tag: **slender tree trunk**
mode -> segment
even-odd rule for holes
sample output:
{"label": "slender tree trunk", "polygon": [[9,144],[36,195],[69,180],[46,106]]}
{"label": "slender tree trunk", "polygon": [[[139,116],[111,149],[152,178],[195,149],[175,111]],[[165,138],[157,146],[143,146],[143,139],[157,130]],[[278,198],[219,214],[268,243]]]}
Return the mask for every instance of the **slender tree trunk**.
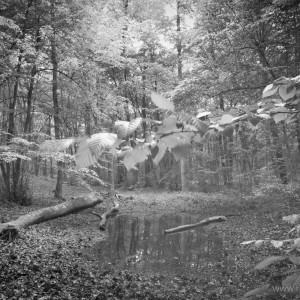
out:
{"label": "slender tree trunk", "polygon": [[[56,1],[52,0],[51,5],[51,14],[52,30],[53,30],[51,38],[51,55],[52,69],[53,67],[52,74],[52,95],[53,101],[54,119],[54,123],[55,139],[60,139],[60,113],[58,99],[58,68],[57,45],[56,37],[55,18],[55,2]],[[62,197],[62,193],[63,171],[63,162],[57,162],[58,171],[57,172],[57,179],[56,186],[54,194],[55,197],[61,199]]]}
{"label": "slender tree trunk", "polygon": [[273,120],[271,120],[270,123],[270,127],[272,135],[273,141],[274,146],[275,146],[276,166],[276,172],[280,179],[283,184],[287,184],[288,182],[287,172],[282,149],[282,145],[279,139],[278,127],[277,126]]}
{"label": "slender tree trunk", "polygon": [[[177,0],[177,13],[176,17],[177,33],[177,46],[176,44],[177,50],[177,65],[178,79],[182,81],[183,76],[182,71],[182,48],[181,27],[181,0]],[[187,191],[188,189],[186,179],[185,168],[186,170],[186,162],[185,158],[181,158],[180,161],[180,165],[181,185],[181,190],[183,191]]]}

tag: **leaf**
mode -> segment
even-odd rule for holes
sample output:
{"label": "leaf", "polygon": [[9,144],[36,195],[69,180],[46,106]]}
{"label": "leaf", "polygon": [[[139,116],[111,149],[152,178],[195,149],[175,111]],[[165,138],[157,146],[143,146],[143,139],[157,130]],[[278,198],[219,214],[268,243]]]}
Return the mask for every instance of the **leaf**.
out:
{"label": "leaf", "polygon": [[300,257],[298,256],[291,255],[293,256],[289,256],[289,260],[293,263],[297,265],[300,265]]}
{"label": "leaf", "polygon": [[231,115],[229,114],[224,114],[219,122],[220,125],[224,125],[231,124],[233,119],[235,118]]}
{"label": "leaf", "polygon": [[94,157],[90,151],[87,141],[87,139],[85,139],[80,142],[79,147],[75,155],[75,162],[77,167],[80,168],[85,168],[97,163],[97,159]]}
{"label": "leaf", "polygon": [[90,139],[87,139],[88,146],[91,153],[92,154],[97,158],[99,158],[105,149],[106,150],[107,150],[111,148],[116,147],[123,141],[119,139],[118,138],[117,134],[104,132],[105,133],[100,133],[92,135]]}
{"label": "leaf", "polygon": [[300,248],[300,238],[294,240],[294,245],[298,248]]}
{"label": "leaf", "polygon": [[264,119],[270,119],[271,118],[269,114],[259,114],[258,116]]}
{"label": "leaf", "polygon": [[269,85],[264,88],[266,89],[264,89],[262,94],[262,98],[265,98],[273,95],[276,94],[277,90],[278,90],[278,86],[272,85],[274,84],[269,84]]}
{"label": "leaf", "polygon": [[262,269],[270,265],[275,262],[285,259],[285,257],[281,256],[272,256],[270,257],[269,257],[262,261],[253,268],[256,269]]}
{"label": "leaf", "polygon": [[8,151],[6,152],[1,153],[0,157],[0,161],[3,161],[9,163],[14,161],[18,159],[16,158],[19,158],[23,160],[29,160],[27,161],[31,160],[31,158],[24,155],[19,154],[15,152]]}
{"label": "leaf", "polygon": [[251,117],[250,116],[249,121],[253,126],[256,126],[260,121],[260,119],[256,117]]}
{"label": "leaf", "polygon": [[197,143],[201,143],[205,140],[204,137],[205,136],[203,136],[199,133],[196,134],[196,135],[192,137],[193,142]]}
{"label": "leaf", "polygon": [[249,240],[251,241],[247,241],[240,243],[242,245],[246,245],[254,243],[256,240]]}
{"label": "leaf", "polygon": [[273,81],[273,84],[276,85],[285,85],[291,83],[291,80],[290,79],[285,77],[286,76],[283,76]]}
{"label": "leaf", "polygon": [[171,149],[171,151],[173,154],[175,159],[178,160],[185,157],[189,154],[191,148],[191,144],[181,144]]}
{"label": "leaf", "polygon": [[224,129],[222,133],[224,136],[231,137],[233,136],[234,128],[232,125],[227,125]]}
{"label": "leaf", "polygon": [[232,119],[232,123],[236,123],[235,122],[247,120],[249,117],[249,115],[247,114],[243,114],[243,115],[236,117]]}
{"label": "leaf", "polygon": [[174,132],[178,132],[179,130],[176,125],[177,123],[177,117],[175,116],[170,116],[163,120],[163,124],[160,126],[158,128],[157,134],[164,134]]}
{"label": "leaf", "polygon": [[212,113],[209,111],[204,110],[206,109],[198,109],[197,113],[198,111],[198,113],[196,117],[197,118],[199,119],[209,115]]}
{"label": "leaf", "polygon": [[174,111],[175,108],[173,102],[170,101],[164,97],[160,95],[155,92],[152,92],[151,94],[151,98],[153,102],[157,107],[161,109],[165,109]]}
{"label": "leaf", "polygon": [[118,146],[123,140],[118,139],[117,135],[113,133],[99,133],[92,135],[90,139],[85,139],[80,142],[79,147],[75,155],[75,159],[76,165],[80,168],[85,168],[95,164],[100,157],[104,150],[111,149]]}
{"label": "leaf", "polygon": [[70,139],[61,139],[47,140],[40,144],[39,149],[40,147],[40,151],[49,152],[57,152],[64,151],[70,147],[75,141],[74,137]]}
{"label": "leaf", "polygon": [[256,102],[255,104],[249,105],[244,106],[243,109],[246,113],[252,113],[256,112],[258,108],[258,104]]}
{"label": "leaf", "polygon": [[270,286],[271,285],[267,284],[263,286],[252,290],[247,292],[247,293],[244,294],[244,297],[249,297],[266,293],[267,292],[268,292]]}
{"label": "leaf", "polygon": [[273,118],[276,124],[282,121],[286,120],[289,115],[290,114],[284,113],[277,113],[273,115]]}
{"label": "leaf", "polygon": [[300,274],[294,274],[290,276],[289,276],[282,281],[282,286],[285,287],[295,288],[295,290],[298,290],[300,286]]}
{"label": "leaf", "polygon": [[282,86],[280,87],[279,88],[279,94],[284,101],[288,101],[286,100],[293,98],[295,96],[296,92],[296,88],[294,85],[291,89],[291,86]]}
{"label": "leaf", "polygon": [[258,247],[260,247],[264,242],[264,240],[256,240],[255,242],[255,246]]}
{"label": "leaf", "polygon": [[297,121],[297,114],[293,113],[295,114],[292,114],[286,118],[285,122],[287,123],[285,124],[289,124],[293,122]]}
{"label": "leaf", "polygon": [[295,225],[293,224],[299,223],[300,217],[300,215],[296,214],[291,215],[285,216],[281,219],[284,221],[286,221],[290,224]]}
{"label": "leaf", "polygon": [[149,145],[145,144],[143,144],[135,146],[131,152],[126,154],[125,158],[124,158],[123,162],[127,170],[134,169],[136,164],[144,161],[149,157],[147,156],[151,155],[151,151]]}
{"label": "leaf", "polygon": [[167,146],[163,143],[159,143],[158,146],[158,151],[154,158],[153,159],[153,163],[154,161],[155,165],[158,165],[160,161],[163,157],[167,149]]}
{"label": "leaf", "polygon": [[137,118],[131,121],[130,122],[126,121],[119,120],[115,122],[115,126],[117,133],[118,137],[121,139],[126,137],[130,135],[138,128],[142,121],[142,118]]}
{"label": "leaf", "polygon": [[276,248],[279,248],[283,246],[283,242],[281,241],[271,240],[271,244]]}
{"label": "leaf", "polygon": [[160,138],[160,143],[163,143],[170,149],[182,144],[186,144],[191,143],[191,137],[194,135],[192,134],[178,132],[176,133],[167,135]]}
{"label": "leaf", "polygon": [[[203,135],[205,134],[208,129],[209,125],[205,122],[193,116],[189,115],[185,113],[181,113],[179,116],[179,120],[183,123],[187,125],[193,125],[190,127],[194,127],[197,130]],[[185,129],[189,130],[193,130],[192,128],[188,128],[186,125],[187,128]]]}
{"label": "leaf", "polygon": [[218,124],[213,124],[209,126],[209,129],[215,129],[215,131],[220,132],[222,132],[224,129],[224,127],[223,127]]}

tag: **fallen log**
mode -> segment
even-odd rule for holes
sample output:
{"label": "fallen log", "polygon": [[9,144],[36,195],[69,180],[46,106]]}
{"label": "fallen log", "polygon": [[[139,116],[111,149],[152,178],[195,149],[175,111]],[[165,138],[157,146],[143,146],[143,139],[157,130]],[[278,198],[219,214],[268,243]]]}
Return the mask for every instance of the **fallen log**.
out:
{"label": "fallen log", "polygon": [[105,194],[91,193],[90,194],[66,201],[60,204],[53,206],[39,209],[31,212],[25,215],[21,216],[15,220],[0,224],[0,239],[11,241],[18,237],[20,228],[24,228],[50,220],[54,219],[78,212],[94,206],[104,201]]}
{"label": "fallen log", "polygon": [[114,206],[110,209],[105,212],[101,215],[95,212],[92,212],[92,214],[93,214],[100,218],[99,226],[99,230],[104,231],[105,231],[106,227],[107,220],[116,216],[119,212],[119,204],[118,202],[114,202]]}
{"label": "fallen log", "polygon": [[170,234],[172,234],[187,231],[195,228],[200,227],[207,225],[211,223],[220,222],[226,221],[227,220],[225,216],[215,216],[203,220],[197,223],[179,226],[177,227],[165,230],[164,233],[165,235]]}

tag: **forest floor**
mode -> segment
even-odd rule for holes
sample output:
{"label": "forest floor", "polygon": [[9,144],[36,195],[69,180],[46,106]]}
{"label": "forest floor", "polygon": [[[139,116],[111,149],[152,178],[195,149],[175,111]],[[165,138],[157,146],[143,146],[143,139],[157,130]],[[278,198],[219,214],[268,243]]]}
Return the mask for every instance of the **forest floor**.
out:
{"label": "forest floor", "polygon": [[[0,300],[29,299],[129,299],[205,299],[235,299],[242,296],[245,292],[257,287],[270,280],[276,285],[281,278],[277,276],[277,266],[261,271],[254,271],[253,267],[263,259],[271,255],[279,255],[281,251],[268,245],[260,247],[239,245],[244,241],[256,239],[268,239],[278,240],[284,238],[291,227],[282,221],[283,209],[279,207],[275,195],[272,203],[259,203],[243,199],[233,193],[214,193],[210,194],[155,191],[151,189],[139,190],[131,191],[121,190],[117,191],[126,198],[120,205],[120,212],[134,216],[185,213],[207,217],[218,215],[228,215],[228,221],[221,223],[217,227],[226,242],[226,251],[236,263],[234,268],[229,269],[220,262],[218,269],[204,270],[201,277],[183,276],[165,284],[160,274],[147,275],[133,273],[127,270],[111,270],[107,272],[100,271],[85,255],[86,250],[106,237],[106,233],[100,232],[97,227],[97,218],[91,214],[92,209],[33,226],[23,232],[22,238],[10,243],[0,242]],[[13,206],[2,204],[0,217],[14,219],[23,214],[39,208],[53,205],[59,203],[51,194],[56,181],[35,178],[32,182],[33,194],[33,203],[29,206]],[[67,199],[89,192],[81,187],[64,185],[64,195]],[[102,211],[111,206],[109,201],[96,208]],[[278,293],[278,298],[274,297],[271,299],[288,299]]]}

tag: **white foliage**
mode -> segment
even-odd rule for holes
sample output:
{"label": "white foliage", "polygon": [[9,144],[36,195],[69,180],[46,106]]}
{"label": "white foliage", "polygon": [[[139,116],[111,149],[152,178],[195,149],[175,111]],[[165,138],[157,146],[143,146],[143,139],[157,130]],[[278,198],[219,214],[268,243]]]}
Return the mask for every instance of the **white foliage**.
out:
{"label": "white foliage", "polygon": [[164,97],[160,95],[155,92],[152,92],[151,94],[151,98],[153,102],[158,108],[163,109],[170,110],[174,111],[175,108],[173,102],[170,101]]}
{"label": "white foliage", "polygon": [[75,155],[75,160],[77,167],[82,168],[88,167],[95,164],[105,150],[108,150],[116,147],[123,141],[119,139],[117,135],[112,133],[100,133],[92,135],[90,139],[85,139],[81,141],[77,152]]}
{"label": "white foliage", "polygon": [[75,141],[74,137],[69,139],[62,139],[56,140],[58,139],[52,140],[47,140],[40,144],[39,149],[40,147],[40,151],[49,152],[59,152],[64,151],[70,147]]}
{"label": "white foliage", "polygon": [[137,118],[131,121],[130,122],[126,121],[119,120],[115,122],[115,126],[117,133],[118,137],[122,139],[132,134],[140,125],[142,121],[142,118]]}

